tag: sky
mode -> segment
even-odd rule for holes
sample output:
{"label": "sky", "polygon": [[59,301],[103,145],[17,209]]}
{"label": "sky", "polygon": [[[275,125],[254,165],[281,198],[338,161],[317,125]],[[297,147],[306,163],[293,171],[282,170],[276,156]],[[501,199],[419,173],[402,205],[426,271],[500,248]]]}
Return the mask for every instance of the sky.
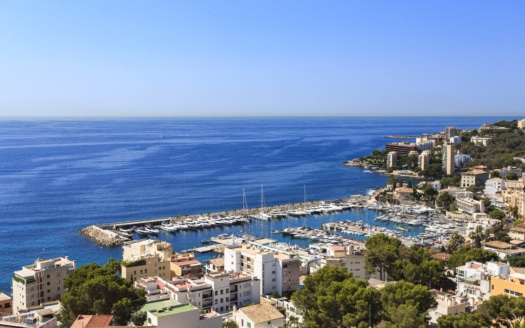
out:
{"label": "sky", "polygon": [[525,116],[525,1],[462,0],[416,1],[288,0],[200,1],[122,0],[60,1],[0,0],[0,117],[181,116],[385,116],[420,115],[443,116]]}

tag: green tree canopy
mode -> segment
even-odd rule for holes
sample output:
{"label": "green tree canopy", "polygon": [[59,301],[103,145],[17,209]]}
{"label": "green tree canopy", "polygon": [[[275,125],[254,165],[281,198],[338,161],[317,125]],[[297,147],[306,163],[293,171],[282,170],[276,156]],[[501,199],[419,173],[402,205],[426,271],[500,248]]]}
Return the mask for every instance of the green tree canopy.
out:
{"label": "green tree canopy", "polygon": [[447,253],[451,254],[458,249],[463,246],[465,242],[465,238],[460,234],[456,231],[454,232],[453,232],[450,238],[446,248]]}
{"label": "green tree canopy", "polygon": [[490,250],[486,250],[478,248],[462,247],[456,251],[452,254],[449,260],[449,265],[448,263],[449,268],[453,269],[464,264],[469,261],[474,261],[485,262],[495,260],[493,261],[498,261],[499,259],[498,255]]}
{"label": "green tree canopy", "polygon": [[[114,262],[110,260],[107,265],[101,267],[97,264],[93,263],[83,266],[76,270],[66,278],[65,285],[68,291],[62,295],[62,306],[58,316],[60,321],[64,327],[69,327],[79,314],[112,314],[114,317],[113,321],[115,325],[128,325],[132,318],[144,320],[145,316],[137,314],[146,301],[144,290],[134,288],[131,281],[121,277],[115,273],[116,266]],[[144,322],[135,322],[135,324],[141,325]]]}
{"label": "green tree canopy", "polygon": [[473,328],[486,328],[487,324],[483,318],[478,315],[464,312],[459,314],[449,315],[444,315],[439,317],[437,321],[438,323],[438,328],[466,328],[464,327]]}
{"label": "green tree canopy", "polygon": [[427,310],[436,305],[436,301],[428,290],[428,288],[424,286],[404,281],[399,281],[394,284],[387,284],[381,291],[381,299],[383,307],[382,315],[385,321],[392,327],[424,327],[426,314]]}
{"label": "green tree canopy", "polygon": [[491,296],[488,300],[479,305],[475,313],[484,319],[487,325],[495,321],[499,323],[503,323],[506,327],[518,322],[518,324],[525,315],[525,297],[513,297],[503,294],[501,295]]}
{"label": "green tree canopy", "polygon": [[379,233],[367,239],[365,243],[366,250],[366,262],[365,267],[368,273],[372,273],[379,270],[381,280],[385,280],[387,271],[390,275],[389,269],[393,267],[394,262],[399,259],[399,252],[401,245],[401,241],[396,238],[390,237],[383,233]]}
{"label": "green tree canopy", "polygon": [[379,323],[381,319],[380,315],[381,305],[380,295],[379,291],[367,287],[367,282],[363,280],[357,280],[353,278],[352,274],[347,272],[345,268],[339,268],[335,266],[325,266],[319,270],[313,275],[307,277],[304,282],[304,289],[293,292],[292,299],[297,308],[303,313],[303,322],[305,326],[312,327],[332,328],[347,327],[356,327],[363,328],[368,327],[369,321],[373,324]]}

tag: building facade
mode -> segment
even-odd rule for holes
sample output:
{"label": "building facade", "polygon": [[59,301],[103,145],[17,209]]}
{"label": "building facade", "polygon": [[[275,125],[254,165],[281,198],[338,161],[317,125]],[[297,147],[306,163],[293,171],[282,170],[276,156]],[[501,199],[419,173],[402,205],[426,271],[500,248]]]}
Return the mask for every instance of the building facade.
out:
{"label": "building facade", "polygon": [[291,292],[299,288],[300,266],[300,260],[296,256],[277,252],[265,250],[257,247],[243,244],[239,246],[227,247],[224,251],[224,267],[226,272],[243,272],[259,279],[261,284],[260,288],[261,294],[271,294],[276,291],[281,296],[285,292]]}
{"label": "building facade", "polygon": [[442,145],[442,166],[443,172],[447,175],[451,175],[454,173],[455,167],[455,160],[454,156],[455,150],[454,144],[449,143]]}
{"label": "building facade", "polygon": [[17,313],[24,312],[33,307],[39,306],[47,302],[59,300],[61,296],[65,291],[64,282],[70,273],[76,269],[76,262],[66,257],[42,260],[38,259],[31,265],[24,266],[21,270],[15,271],[12,279],[13,301],[13,313]]}
{"label": "building facade", "polygon": [[171,257],[173,254],[172,248],[170,243],[165,242],[158,240],[141,240],[127,243],[123,245],[123,260],[121,264],[121,276],[132,281],[142,277],[157,276],[167,280],[171,279],[170,264]]}

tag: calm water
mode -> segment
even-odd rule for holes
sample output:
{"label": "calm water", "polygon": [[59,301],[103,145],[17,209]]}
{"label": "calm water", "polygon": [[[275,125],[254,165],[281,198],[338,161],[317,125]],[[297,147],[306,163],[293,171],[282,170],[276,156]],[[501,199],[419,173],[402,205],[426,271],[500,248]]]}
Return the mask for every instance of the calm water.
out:
{"label": "calm water", "polygon": [[[242,192],[244,188],[249,207],[260,206],[262,184],[266,206],[303,202],[305,185],[309,201],[334,199],[367,193],[370,189],[383,186],[387,180],[385,176],[364,173],[362,169],[342,166],[343,161],[370,154],[372,149],[383,149],[389,134],[418,135],[422,133],[443,131],[446,126],[454,125],[462,129],[476,128],[483,124],[511,118],[499,117],[409,117],[346,117],[339,118],[237,118],[82,120],[44,120],[0,121],[0,194],[2,251],[0,255],[0,289],[9,293],[12,273],[23,265],[32,263],[37,257],[46,258],[68,255],[80,265],[92,262],[105,263],[110,257],[121,258],[121,248],[102,248],[77,233],[81,228],[93,224],[156,217],[223,211],[242,208]],[[187,232],[172,235],[160,233],[159,238],[172,242],[177,251],[199,245],[200,240],[222,232],[216,229],[207,231]],[[303,218],[272,222],[272,227],[255,223],[250,226],[227,228],[227,232],[245,231],[264,234],[287,225],[303,225]],[[343,213],[330,217],[308,217],[308,225],[316,227],[329,220],[366,219],[372,215],[364,211]],[[283,240],[287,242],[307,243],[305,241]]]}

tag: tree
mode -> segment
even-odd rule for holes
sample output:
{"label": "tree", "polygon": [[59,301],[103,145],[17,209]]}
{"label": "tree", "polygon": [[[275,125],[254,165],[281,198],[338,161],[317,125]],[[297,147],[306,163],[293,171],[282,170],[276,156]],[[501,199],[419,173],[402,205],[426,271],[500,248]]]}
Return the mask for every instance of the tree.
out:
{"label": "tree", "polygon": [[67,277],[64,283],[68,291],[62,295],[62,305],[58,315],[59,320],[64,327],[69,327],[79,314],[113,314],[114,325],[127,325],[133,320],[134,325],[142,325],[146,315],[140,313],[140,309],[146,303],[145,292],[143,289],[135,289],[130,280],[121,277],[115,274],[115,268],[114,261],[110,260],[105,266],[101,267],[98,264],[92,263],[79,268]]}
{"label": "tree", "polygon": [[484,319],[488,325],[494,321],[503,323],[506,326],[511,326],[515,323],[520,323],[525,314],[525,297],[510,297],[507,295],[506,294],[491,296],[488,300],[479,305],[475,313]]}
{"label": "tree", "polygon": [[465,238],[460,234],[456,231],[455,230],[452,234],[446,247],[447,253],[451,254],[455,251],[461,247],[462,247],[465,242]]}
{"label": "tree", "polygon": [[345,268],[341,268],[334,266],[325,266],[312,275],[307,277],[304,282],[304,289],[293,292],[292,299],[297,308],[303,313],[303,322],[305,326],[312,327],[325,327],[329,328],[344,327],[368,327],[369,323],[376,324],[380,322],[381,318],[379,314],[381,309],[380,291],[367,287],[367,282],[363,280],[358,280],[354,279],[352,274],[347,272]]}
{"label": "tree", "polygon": [[446,192],[441,193],[437,199],[436,204],[437,202],[437,206],[445,208],[448,211],[452,210],[454,206],[455,198],[453,195],[445,191]]}
{"label": "tree", "polygon": [[477,225],[475,231],[471,232],[468,237],[472,240],[472,246],[476,248],[481,248],[481,242],[486,239],[489,234],[488,228],[486,231],[483,231],[483,227],[481,225]]}
{"label": "tree", "polygon": [[229,320],[225,321],[223,321],[222,326],[222,328],[238,328],[238,324],[237,326],[236,322]]}
{"label": "tree", "polygon": [[385,275],[392,266],[395,261],[399,258],[399,250],[402,242],[396,238],[390,237],[382,233],[379,233],[367,239],[365,243],[365,246],[367,250],[366,255],[366,261],[365,268],[367,272],[372,273],[379,269],[380,277],[381,281],[385,279]]}
{"label": "tree", "polygon": [[437,321],[439,328],[462,328],[466,327],[473,328],[483,328],[487,327],[487,324],[483,318],[476,314],[472,314],[463,312],[463,313],[451,315],[444,315],[439,317]]}
{"label": "tree", "polygon": [[499,260],[499,256],[494,252],[487,250],[476,248],[462,247],[451,255],[448,265],[450,269],[453,269],[464,264],[469,261],[474,261],[485,262],[494,260],[497,261]]}
{"label": "tree", "polygon": [[398,281],[397,283],[386,285],[381,291],[381,299],[383,306],[382,318],[387,322],[390,327],[424,327],[426,313],[428,309],[435,306],[436,302],[427,287],[404,281]]}
{"label": "tree", "polygon": [[502,221],[506,216],[504,212],[498,209],[495,209],[489,213],[489,217],[492,219],[494,219]]}

